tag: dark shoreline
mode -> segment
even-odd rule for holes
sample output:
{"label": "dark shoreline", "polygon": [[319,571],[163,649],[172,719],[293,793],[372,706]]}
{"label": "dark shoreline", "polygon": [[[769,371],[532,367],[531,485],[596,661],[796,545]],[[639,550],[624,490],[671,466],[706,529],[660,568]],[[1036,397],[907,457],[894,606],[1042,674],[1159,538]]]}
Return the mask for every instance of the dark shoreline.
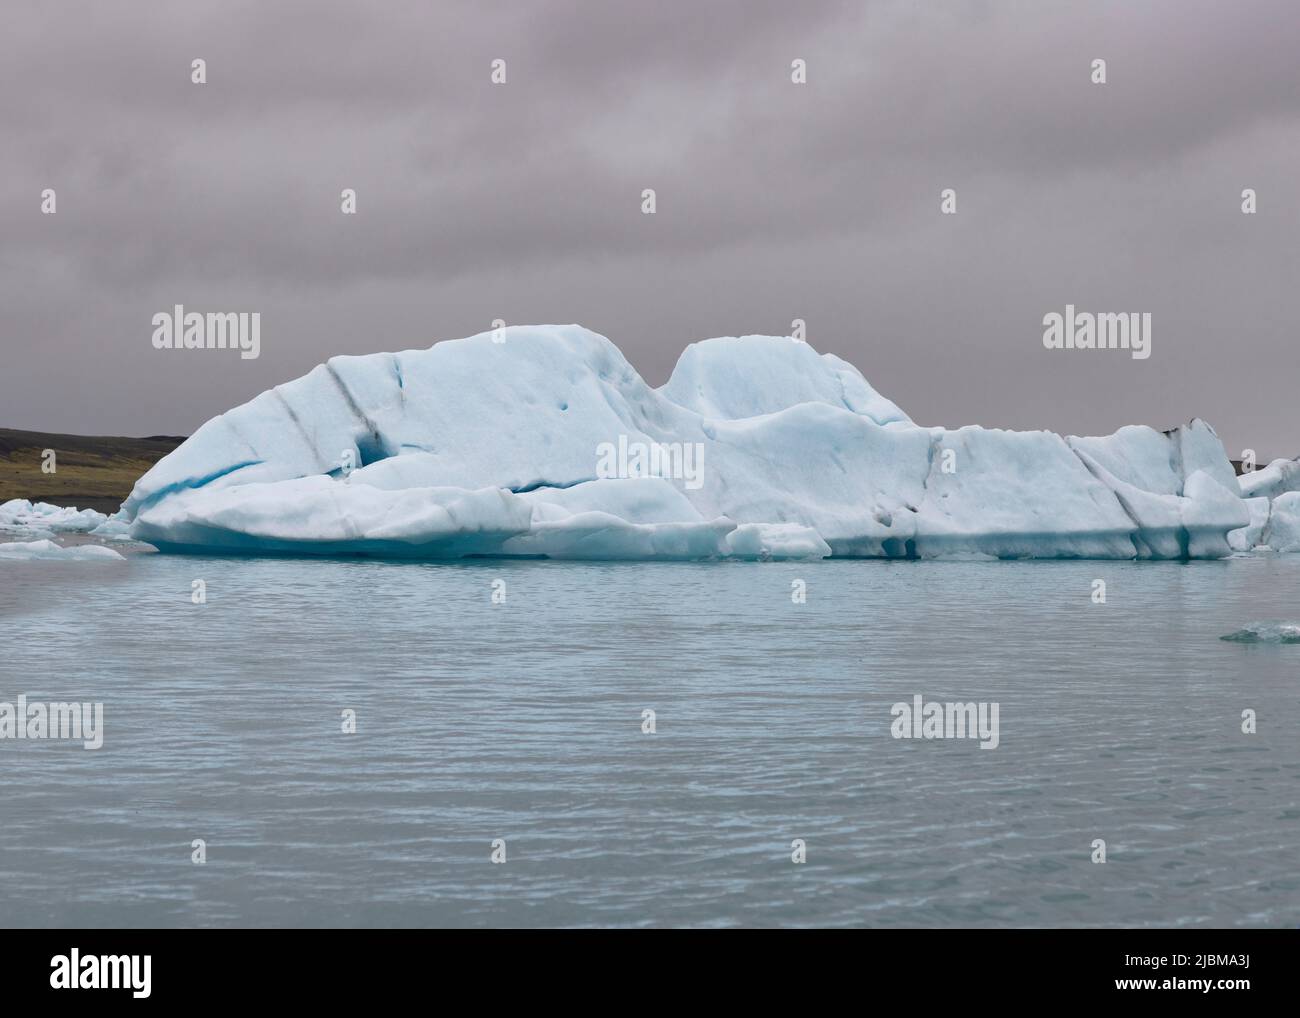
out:
{"label": "dark shoreline", "polygon": [[[141,438],[114,436],[84,436],[0,428],[0,503],[13,499],[24,499],[66,507],[89,508],[107,514],[115,513],[138,479],[159,460],[186,439],[176,436],[152,436]],[[53,450],[55,470],[51,474],[42,470],[45,450]]]}

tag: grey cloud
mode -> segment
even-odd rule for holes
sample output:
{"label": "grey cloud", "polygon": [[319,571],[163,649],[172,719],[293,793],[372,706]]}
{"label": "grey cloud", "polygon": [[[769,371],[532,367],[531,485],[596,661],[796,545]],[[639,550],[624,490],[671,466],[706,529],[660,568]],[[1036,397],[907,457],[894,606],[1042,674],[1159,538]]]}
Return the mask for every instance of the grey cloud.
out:
{"label": "grey cloud", "polygon": [[[1130,421],[1169,427],[1196,413],[1212,421],[1233,451],[1249,444],[1266,456],[1300,453],[1292,387],[1299,358],[1290,303],[1300,211],[1294,175],[1300,151],[1300,10],[1287,3],[808,3],[724,1],[712,3],[340,3],[23,6],[9,12],[0,48],[0,331],[6,368],[0,379],[0,425],[58,431],[180,432],[335,353],[398,349],[487,329],[491,321],[579,321],[610,336],[652,382],[662,381],[683,345],[707,335],[787,331],[792,318],[806,318],[815,347],[845,356],[919,421],[1104,433]],[[254,363],[158,353],[148,346],[150,314],[171,305],[264,312],[263,357]],[[1068,302],[1099,310],[1151,310],[1156,318],[1153,360],[1042,350],[1040,318]],[[1094,56],[1108,60],[1109,85],[1091,86],[1087,68]],[[339,215],[339,190],[357,188],[360,215]],[[38,214],[41,188],[58,188],[59,215]],[[939,216],[940,188],[958,189],[959,214]],[[1261,213],[1241,216],[1239,192],[1257,187]],[[189,84],[189,61],[208,60],[209,85]],[[492,58],[508,59],[509,85],[490,85]],[[641,188],[657,189],[659,213],[640,215]],[[809,84],[789,83],[793,58],[808,60]]]}

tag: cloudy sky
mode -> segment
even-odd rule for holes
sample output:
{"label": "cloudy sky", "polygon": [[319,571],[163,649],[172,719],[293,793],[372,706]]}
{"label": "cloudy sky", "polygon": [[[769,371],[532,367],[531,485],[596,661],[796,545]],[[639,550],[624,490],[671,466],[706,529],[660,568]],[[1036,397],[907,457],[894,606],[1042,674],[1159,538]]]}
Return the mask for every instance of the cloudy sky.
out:
{"label": "cloudy sky", "polygon": [[[713,335],[784,334],[801,317],[814,348],[843,355],[919,422],[1106,433],[1127,422],[1169,427],[1198,415],[1212,422],[1232,453],[1249,446],[1263,457],[1299,454],[1300,5],[1288,0],[1046,3],[1042,0],[591,2],[30,2],[6,5],[0,60],[0,426],[85,433],[178,434],[335,354],[407,349],[509,323],[581,323],[612,338],[651,384],[662,384],[686,343]],[[262,312],[262,357],[153,350],[151,316],[179,302],[191,310]],[[1043,349],[1043,316],[1070,303],[1085,311],[1152,313],[1154,355]],[[340,214],[342,188],[358,191],[358,215]],[[957,191],[957,215],[940,214],[941,189]],[[1241,214],[1242,189],[1257,190],[1258,214]],[[40,214],[42,189],[56,189],[57,214]],[[791,83],[791,60],[807,61],[807,85]],[[657,214],[641,214],[642,189],[656,189]],[[207,84],[190,83],[193,59],[207,60]],[[506,59],[507,84],[491,83],[491,61]],[[1107,60],[1107,84],[1090,81],[1095,58]]]}

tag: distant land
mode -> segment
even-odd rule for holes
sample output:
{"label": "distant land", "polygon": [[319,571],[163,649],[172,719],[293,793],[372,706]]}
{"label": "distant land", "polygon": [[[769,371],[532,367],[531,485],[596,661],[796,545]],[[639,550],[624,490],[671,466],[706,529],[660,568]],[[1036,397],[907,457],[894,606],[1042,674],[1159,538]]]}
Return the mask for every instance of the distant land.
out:
{"label": "distant land", "polygon": [[[184,441],[184,437],[171,436],[127,437],[55,434],[0,428],[0,503],[15,498],[98,511],[109,514],[116,512],[139,478],[160,459]],[[46,450],[53,450],[55,471],[49,474],[41,469]]]}

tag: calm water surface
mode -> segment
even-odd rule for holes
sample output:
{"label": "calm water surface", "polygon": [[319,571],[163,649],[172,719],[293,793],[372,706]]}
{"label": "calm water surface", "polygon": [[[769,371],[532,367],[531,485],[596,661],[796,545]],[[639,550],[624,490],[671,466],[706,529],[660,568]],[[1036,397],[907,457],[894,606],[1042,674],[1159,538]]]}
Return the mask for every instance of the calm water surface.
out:
{"label": "calm water surface", "polygon": [[[1019,563],[595,564],[487,561],[461,565],[144,555],[124,563],[0,563],[0,700],[102,700],[106,742],[97,752],[69,742],[0,741],[0,925],[468,925],[1297,926],[1300,912],[1300,646],[1231,644],[1217,638],[1257,619],[1300,619],[1300,555],[1210,563]],[[999,702],[1001,745],[892,739],[890,706],[920,693],[928,699]],[[1106,579],[1107,604],[1090,602],[1093,578]],[[207,582],[208,604],[191,604],[193,579]],[[1106,839],[1108,863],[1090,862],[1094,838]],[[1240,732],[1244,709],[1257,711],[1258,734]],[[357,734],[340,733],[343,710],[357,711]],[[791,603],[792,580],[807,581],[807,604]],[[641,734],[643,709],[657,712],[657,734]],[[207,864],[191,863],[193,839],[207,841]],[[507,864],[489,862],[496,838],[507,841]],[[807,842],[806,864],[789,859],[794,838]],[[506,604],[490,600],[495,579],[506,581]]]}

